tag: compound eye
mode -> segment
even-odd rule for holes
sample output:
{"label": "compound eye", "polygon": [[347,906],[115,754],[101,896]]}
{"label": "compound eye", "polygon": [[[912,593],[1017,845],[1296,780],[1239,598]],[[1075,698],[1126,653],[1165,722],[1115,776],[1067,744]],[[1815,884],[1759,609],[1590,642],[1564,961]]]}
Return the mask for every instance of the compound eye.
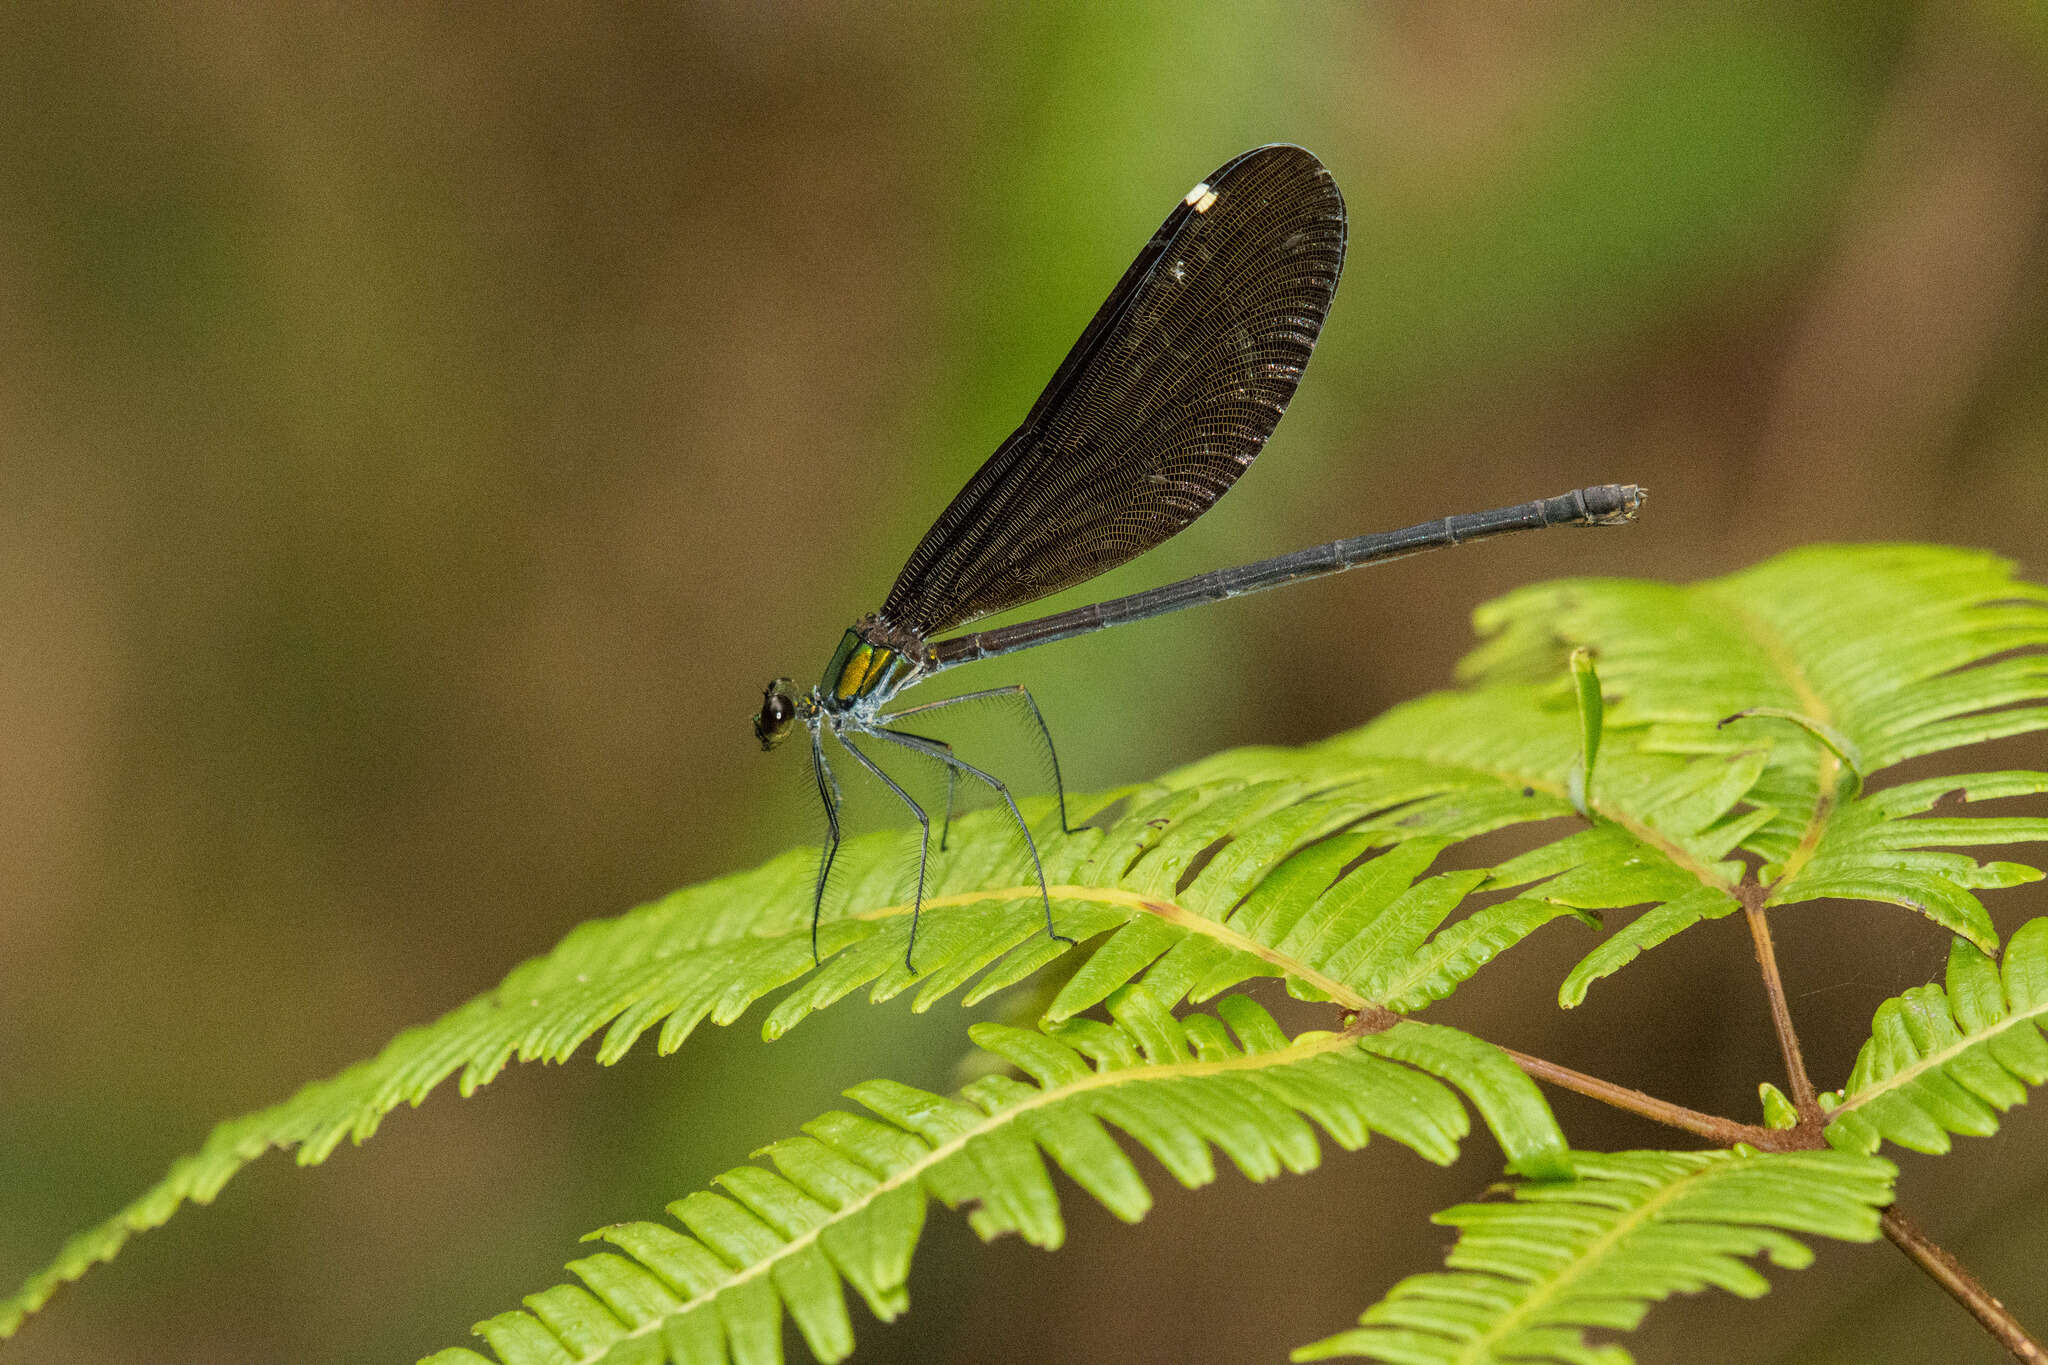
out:
{"label": "compound eye", "polygon": [[765,688],[762,705],[753,722],[755,733],[764,750],[772,749],[786,737],[797,714],[796,703],[784,689],[789,684],[787,679],[777,679]]}

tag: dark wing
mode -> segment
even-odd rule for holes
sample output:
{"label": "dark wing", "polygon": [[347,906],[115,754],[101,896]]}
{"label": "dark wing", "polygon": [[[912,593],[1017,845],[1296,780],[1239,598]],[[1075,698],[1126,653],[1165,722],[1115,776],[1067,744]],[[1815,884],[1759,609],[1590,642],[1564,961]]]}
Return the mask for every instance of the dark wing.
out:
{"label": "dark wing", "polygon": [[1275,144],[1244,152],[1197,186],[1165,220],[1095,316],[1025,420],[966,485],[912,553],[878,615],[924,639],[974,619],[1035,600],[1113,569],[1171,537],[1206,511],[1250,465],[1277,424],[1300,381],[1337,286],[1346,243],[1343,197],[1323,164],[1300,147]]}

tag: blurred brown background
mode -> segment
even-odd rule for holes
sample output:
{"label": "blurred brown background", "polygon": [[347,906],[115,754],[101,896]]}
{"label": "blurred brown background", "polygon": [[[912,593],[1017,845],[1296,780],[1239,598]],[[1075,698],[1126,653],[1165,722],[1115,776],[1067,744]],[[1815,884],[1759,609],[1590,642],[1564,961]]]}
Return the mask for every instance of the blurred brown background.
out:
{"label": "blurred brown background", "polygon": [[[1131,254],[1189,183],[1250,144],[1301,141],[1333,167],[1353,212],[1348,276],[1293,415],[1221,512],[1090,595],[1357,532],[1617,479],[1654,491],[1639,527],[1496,543],[1074,642],[1003,669],[1041,697],[1077,791],[1144,777],[1233,743],[1309,741],[1448,680],[1474,605],[1520,582],[1577,571],[1699,578],[1816,539],[1927,538],[1994,548],[2041,574],[2048,498],[2048,21],[2026,4],[1014,5],[381,6],[25,4],[0,23],[0,733],[0,1281],[10,1285],[154,1178],[216,1119],[268,1103],[482,989],[575,924],[815,838],[792,753],[760,756],[745,721],[769,675],[811,677],[948,497],[1022,413]],[[68,1293],[3,1355],[37,1363],[409,1360],[551,1282],[589,1227],[654,1211],[874,1074],[945,1087],[963,1040],[956,1006],[917,1015],[850,1002],[767,1048],[750,1024],[617,1067],[518,1068],[468,1103],[447,1093],[310,1173],[274,1158]],[[863,1329],[864,1361],[1251,1361],[1340,1328],[1402,1273],[1434,1267],[1449,1238],[1424,1215],[1475,1192],[1498,1168],[1484,1138],[1447,1174],[1387,1143],[1260,1189],[1232,1174],[1127,1229],[1073,1193],[1069,1248],[980,1247],[954,1217],[934,1215],[901,1324]],[[1584,941],[1549,928],[1441,1016],[1687,1103],[1747,1117],[1778,1064],[1741,927],[1724,920],[1645,960],[1564,1017],[1550,996]],[[1635,1346],[1645,1361],[1998,1361],[1965,1318],[1886,1246],[1835,1248],[1760,1304],[1698,1299],[1657,1312]],[[2048,1327],[2048,1116],[2040,1103],[1956,1160],[1909,1165],[1909,1207],[2040,1329]],[[1780,946],[1822,1083],[1838,1082],[1879,998],[1939,973],[1941,938],[1905,912],[1846,906],[1784,915]],[[1650,1145],[1665,1135],[1565,1097],[1559,1111],[1582,1146]],[[2039,742],[2008,745],[1979,764],[2048,766]],[[2048,898],[1995,894],[2006,929]]]}

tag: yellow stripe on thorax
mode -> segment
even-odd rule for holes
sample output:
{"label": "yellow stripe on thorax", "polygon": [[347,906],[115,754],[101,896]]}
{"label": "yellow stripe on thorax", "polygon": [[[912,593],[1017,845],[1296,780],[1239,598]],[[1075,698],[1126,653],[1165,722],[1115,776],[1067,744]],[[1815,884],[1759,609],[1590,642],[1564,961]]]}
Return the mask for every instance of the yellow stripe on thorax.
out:
{"label": "yellow stripe on thorax", "polygon": [[896,652],[863,641],[851,652],[833,685],[834,696],[842,702],[849,702],[871,691],[881,680],[889,665],[897,656]]}

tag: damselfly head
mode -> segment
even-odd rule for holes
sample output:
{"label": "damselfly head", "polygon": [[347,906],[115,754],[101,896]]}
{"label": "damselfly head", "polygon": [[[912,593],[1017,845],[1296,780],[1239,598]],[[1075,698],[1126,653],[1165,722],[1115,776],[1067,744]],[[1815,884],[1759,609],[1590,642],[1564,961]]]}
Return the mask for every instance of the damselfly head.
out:
{"label": "damselfly head", "polygon": [[765,686],[761,709],[753,721],[754,731],[764,751],[770,751],[786,738],[797,716],[797,705],[789,690],[794,685],[791,678],[777,678]]}

